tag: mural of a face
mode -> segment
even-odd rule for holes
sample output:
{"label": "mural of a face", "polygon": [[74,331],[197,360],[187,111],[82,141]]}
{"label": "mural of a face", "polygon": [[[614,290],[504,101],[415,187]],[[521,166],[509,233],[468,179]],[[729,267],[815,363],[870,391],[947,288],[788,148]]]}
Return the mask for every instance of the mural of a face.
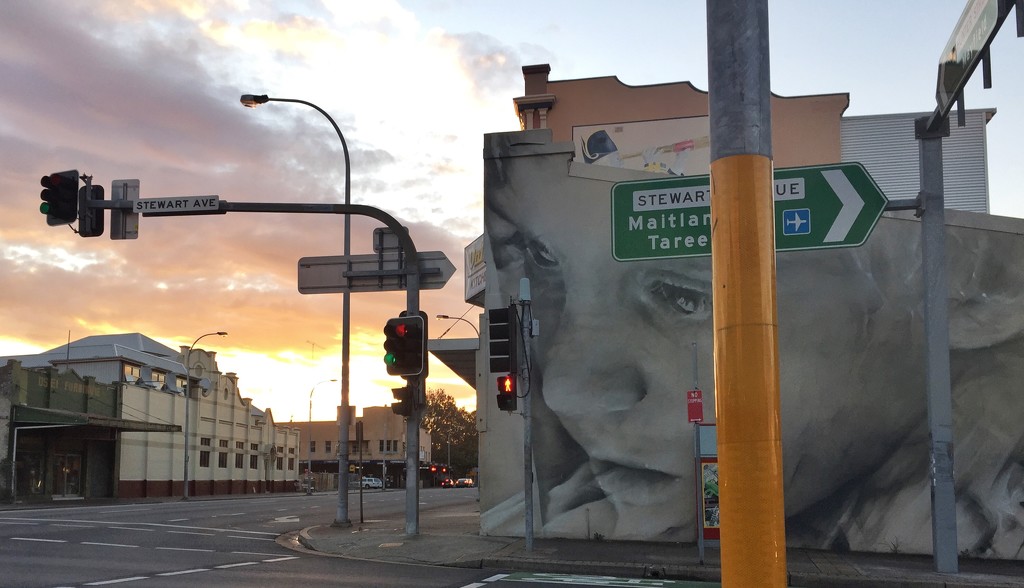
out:
{"label": "mural of a face", "polygon": [[[488,159],[485,178],[486,228],[501,292],[515,292],[521,276],[531,279],[534,318],[541,320],[542,335],[532,341],[536,464],[543,531],[556,537],[598,533],[613,539],[694,540],[693,430],[686,417],[685,392],[695,383],[694,352],[709,419],[713,413],[713,345],[710,258],[617,262],[610,257],[610,182],[567,175],[568,155]],[[918,224],[908,220],[882,219],[868,243],[856,249],[784,252],[777,257],[782,413],[787,533],[799,543],[817,547],[876,549],[886,541],[897,540],[905,550],[929,550],[927,422],[921,333],[922,307]],[[970,284],[984,273],[973,261],[959,266],[953,259],[951,289],[960,288],[976,320],[991,320],[1007,307],[982,307]],[[991,453],[989,480],[1024,456],[1024,447],[995,446],[990,438],[973,450]],[[957,347],[979,347],[1020,337],[1024,329],[1005,325],[995,337],[979,328],[952,339]],[[972,535],[964,547],[992,552],[988,535],[1001,524],[994,510],[971,520],[988,531]],[[989,272],[990,293],[1024,285],[1020,270]],[[957,431],[979,429],[974,412],[960,410]],[[980,253],[977,235],[967,235],[960,244],[970,260]],[[953,317],[951,329],[963,331],[972,323]],[[1007,505],[1024,489],[1001,490]],[[969,494],[971,483],[958,481],[958,493]],[[1018,445],[1023,445],[1019,426],[1012,434]],[[1019,237],[1011,245],[1024,252]],[[1019,410],[1023,398],[1011,400]]]}

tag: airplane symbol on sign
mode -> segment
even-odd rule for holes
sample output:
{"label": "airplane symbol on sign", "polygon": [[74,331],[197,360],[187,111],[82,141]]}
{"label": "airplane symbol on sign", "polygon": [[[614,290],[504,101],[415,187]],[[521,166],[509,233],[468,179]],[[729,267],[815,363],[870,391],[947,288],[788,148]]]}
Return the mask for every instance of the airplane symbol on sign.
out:
{"label": "airplane symbol on sign", "polygon": [[806,208],[801,209],[789,209],[783,211],[783,235],[801,235],[810,233],[810,210]]}

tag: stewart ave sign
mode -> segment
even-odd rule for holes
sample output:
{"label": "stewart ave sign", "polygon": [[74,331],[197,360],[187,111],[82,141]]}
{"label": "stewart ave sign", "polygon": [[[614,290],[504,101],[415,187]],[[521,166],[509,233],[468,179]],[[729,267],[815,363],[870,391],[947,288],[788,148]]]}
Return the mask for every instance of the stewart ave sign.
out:
{"label": "stewart ave sign", "polygon": [[[832,165],[776,169],[774,174],[775,229],[776,251],[860,246],[867,239],[888,201],[862,165],[857,162]],[[611,190],[612,253],[615,260],[627,261],[711,255],[710,176],[704,175],[616,183]]]}

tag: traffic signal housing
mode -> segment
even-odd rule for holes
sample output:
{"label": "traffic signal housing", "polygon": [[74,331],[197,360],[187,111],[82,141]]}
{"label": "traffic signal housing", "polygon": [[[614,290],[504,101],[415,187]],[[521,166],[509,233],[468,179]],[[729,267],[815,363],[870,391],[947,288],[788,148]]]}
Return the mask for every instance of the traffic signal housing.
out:
{"label": "traffic signal housing", "polygon": [[517,410],[517,397],[516,374],[506,374],[497,377],[498,389],[497,400],[498,409],[511,412]]}
{"label": "traffic signal housing", "polygon": [[51,173],[41,178],[40,183],[43,189],[39,195],[43,201],[40,205],[40,212],[47,215],[47,223],[51,226],[69,224],[75,221],[78,217],[79,196],[78,191],[79,174],[77,170]]}
{"label": "traffic signal housing", "polygon": [[409,378],[421,375],[426,375],[426,344],[427,338],[425,317],[421,314],[396,317],[388,320],[384,328],[385,339],[384,346],[385,352],[384,361],[386,365],[388,374]]}
{"label": "traffic signal housing", "polygon": [[488,310],[489,366],[491,373],[509,373],[514,374],[518,372],[518,358],[517,353],[519,338],[518,333],[519,327],[518,314],[514,305],[508,307],[491,309]]}
{"label": "traffic signal housing", "polygon": [[104,209],[100,208],[96,208],[88,206],[88,202],[94,200],[105,200],[105,194],[103,186],[87,185],[79,189],[78,211],[79,231],[80,237],[92,237],[101,236],[104,231]]}
{"label": "traffic signal housing", "polygon": [[412,415],[414,405],[412,387],[407,385],[406,387],[392,389],[393,396],[397,402],[391,404],[392,410],[395,414],[408,417]]}

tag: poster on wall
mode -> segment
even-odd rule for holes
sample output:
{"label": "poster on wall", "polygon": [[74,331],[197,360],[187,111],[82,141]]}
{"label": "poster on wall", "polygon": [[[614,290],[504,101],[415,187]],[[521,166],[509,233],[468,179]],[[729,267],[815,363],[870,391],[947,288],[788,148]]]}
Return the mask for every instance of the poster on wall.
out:
{"label": "poster on wall", "polygon": [[720,540],[720,535],[718,465],[716,457],[701,457],[702,500],[703,524],[704,540]]}
{"label": "poster on wall", "polygon": [[578,126],[573,128],[573,140],[575,147],[575,160],[584,163],[684,176],[708,174],[710,169],[709,134],[709,116],[700,116],[624,123]]}

